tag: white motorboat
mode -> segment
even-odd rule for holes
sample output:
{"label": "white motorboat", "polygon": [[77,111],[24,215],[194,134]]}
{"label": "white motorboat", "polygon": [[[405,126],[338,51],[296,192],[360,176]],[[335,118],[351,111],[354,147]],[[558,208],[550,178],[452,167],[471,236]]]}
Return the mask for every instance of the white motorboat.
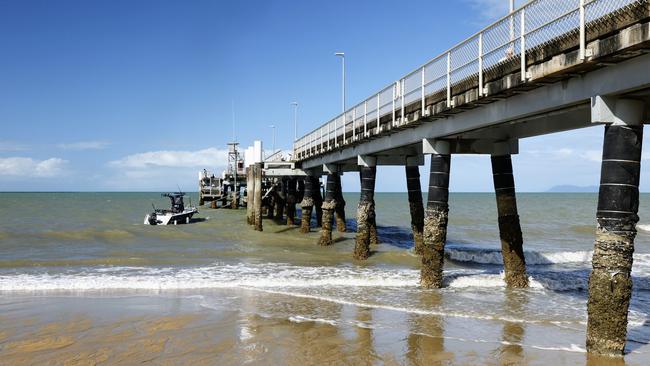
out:
{"label": "white motorboat", "polygon": [[171,202],[171,210],[157,209],[154,206],[154,211],[146,215],[144,221],[144,225],[169,225],[186,224],[190,223],[193,215],[199,212],[196,207],[184,207],[183,196],[186,194],[182,192],[176,192],[174,193],[165,193],[161,196],[170,198]]}

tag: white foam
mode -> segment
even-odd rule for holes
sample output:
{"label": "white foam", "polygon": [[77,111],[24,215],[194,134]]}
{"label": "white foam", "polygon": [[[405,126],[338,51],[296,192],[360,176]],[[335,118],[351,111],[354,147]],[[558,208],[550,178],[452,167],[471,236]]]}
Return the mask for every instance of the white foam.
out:
{"label": "white foam", "polygon": [[[485,274],[462,276],[448,279],[446,286],[453,288],[468,288],[473,287],[490,288],[505,287],[505,275],[502,271],[500,274]],[[532,288],[545,288],[542,284],[530,277],[529,278],[529,286]]]}
{"label": "white foam", "polygon": [[289,317],[289,320],[296,323],[312,322],[319,323],[328,324],[333,326],[337,326],[337,322],[333,320],[324,319],[320,318],[312,318],[296,315],[298,316],[293,316]]}
{"label": "white foam", "polygon": [[650,224],[637,224],[636,227],[639,230],[647,232],[650,232]]}
{"label": "white foam", "polygon": [[[542,265],[572,263],[590,263],[593,252],[589,251],[544,252],[526,251],[524,253],[527,265]],[[473,247],[462,247],[454,246],[449,248],[445,251],[448,258],[456,261],[465,262],[472,262],[482,264],[493,264],[497,265],[503,263],[503,259],[500,250],[494,249],[479,248]]]}
{"label": "white foam", "polygon": [[[579,264],[588,264],[592,261],[593,251],[571,251],[549,252],[525,251],[524,254],[527,265],[537,265],[568,264],[572,263]],[[462,262],[471,262],[481,264],[490,264],[499,265],[503,264],[503,259],[500,250],[491,248],[481,248],[473,246],[459,246],[456,245],[448,247],[445,251],[446,256],[452,260]],[[650,273],[650,254],[638,253],[634,255],[634,269],[642,273]]]}
{"label": "white foam", "polygon": [[554,347],[536,346],[534,345],[530,346],[530,347],[542,350],[557,351],[563,351],[579,353],[587,353],[586,349],[583,348],[575,344],[571,344],[570,347]]}
{"label": "white foam", "polygon": [[67,291],[118,290],[170,290],[236,288],[275,288],[340,286],[353,287],[417,287],[419,280],[419,270],[376,270],[359,267],[306,267],[277,264],[238,264],[236,265],[218,265],[187,269],[122,267],[118,268],[108,267],[76,274],[51,274],[47,273],[7,275],[0,276],[0,291],[51,291],[60,290]]}

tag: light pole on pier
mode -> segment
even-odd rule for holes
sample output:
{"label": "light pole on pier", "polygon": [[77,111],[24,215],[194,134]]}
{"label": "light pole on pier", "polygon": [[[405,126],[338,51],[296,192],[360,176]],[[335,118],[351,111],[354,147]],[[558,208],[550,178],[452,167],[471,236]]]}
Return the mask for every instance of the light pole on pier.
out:
{"label": "light pole on pier", "polygon": [[298,102],[295,102],[295,101],[290,104],[293,106],[294,106],[294,142],[297,141],[297,122],[298,104],[299,106]]}
{"label": "light pole on pier", "polygon": [[338,52],[334,55],[341,57],[342,63],[342,108],[343,114],[346,110],[346,82],[345,61],[345,53],[343,52]]}

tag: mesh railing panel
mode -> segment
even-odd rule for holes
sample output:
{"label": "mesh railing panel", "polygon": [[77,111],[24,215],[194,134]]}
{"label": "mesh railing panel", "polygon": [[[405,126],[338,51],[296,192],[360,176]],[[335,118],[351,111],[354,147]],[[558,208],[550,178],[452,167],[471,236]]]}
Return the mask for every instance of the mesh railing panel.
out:
{"label": "mesh railing panel", "polygon": [[[365,121],[377,127],[377,115],[381,118],[393,113],[405,106],[420,102],[420,106],[445,100],[450,94],[478,87],[481,74],[484,83],[516,71],[525,71],[527,63],[522,63],[522,46],[524,46],[526,61],[530,62],[529,57],[536,61],[549,56],[551,52],[572,49],[580,44],[581,25],[580,20],[580,0],[533,0],[458,45],[369,98],[311,133],[299,139],[295,144],[296,156],[305,156],[305,150],[314,145],[314,139],[323,145],[324,151],[336,139],[339,146],[351,138],[353,126],[357,129],[362,128]],[[650,18],[648,0],[584,0],[585,41],[620,29],[635,20]],[[424,93],[421,87],[424,81]]]}

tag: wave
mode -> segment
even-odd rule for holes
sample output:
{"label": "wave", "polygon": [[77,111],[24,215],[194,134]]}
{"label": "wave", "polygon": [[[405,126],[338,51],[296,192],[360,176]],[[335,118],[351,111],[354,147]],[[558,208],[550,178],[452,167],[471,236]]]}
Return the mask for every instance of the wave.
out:
{"label": "wave", "polygon": [[650,232],[650,224],[637,224],[636,227],[638,230],[646,232]]}
{"label": "wave", "polygon": [[[486,264],[503,265],[503,258],[500,250],[491,248],[481,248],[466,246],[453,245],[446,248],[445,253],[450,260],[461,262],[470,262],[480,264]],[[525,251],[524,254],[527,265],[542,265],[565,264],[575,263],[578,264],[586,264],[591,263],[593,251],[573,251],[549,252]],[[634,254],[634,265],[641,270],[650,271],[650,254]]]}
{"label": "wave", "polygon": [[[393,269],[346,266],[326,267],[309,267],[284,264],[252,264],[245,263],[233,265],[216,264],[211,266],[190,268],[112,267],[105,267],[85,270],[77,273],[67,272],[57,274],[44,272],[7,274],[0,275],[0,292],[42,292],[55,291],[74,292],[97,291],[171,291],[238,288],[247,289],[275,289],[285,290],[297,288],[333,288],[337,287],[354,288],[419,288],[420,271],[413,269]],[[531,288],[544,289],[555,291],[585,291],[588,287],[589,269],[569,271],[529,271]],[[505,288],[503,273],[482,269],[457,269],[444,271],[444,286],[451,288]],[[634,276],[634,290],[650,290],[650,277]]]}
{"label": "wave", "polygon": [[50,291],[137,290],[171,290],[237,288],[279,288],[345,286],[358,287],[418,287],[419,271],[413,270],[375,270],[367,268],[347,267],[305,267],[280,264],[237,264],[235,265],[216,265],[205,267],[180,269],[176,268],[116,267],[108,267],[75,274],[51,274],[47,273],[4,275],[0,275],[0,291]]}

